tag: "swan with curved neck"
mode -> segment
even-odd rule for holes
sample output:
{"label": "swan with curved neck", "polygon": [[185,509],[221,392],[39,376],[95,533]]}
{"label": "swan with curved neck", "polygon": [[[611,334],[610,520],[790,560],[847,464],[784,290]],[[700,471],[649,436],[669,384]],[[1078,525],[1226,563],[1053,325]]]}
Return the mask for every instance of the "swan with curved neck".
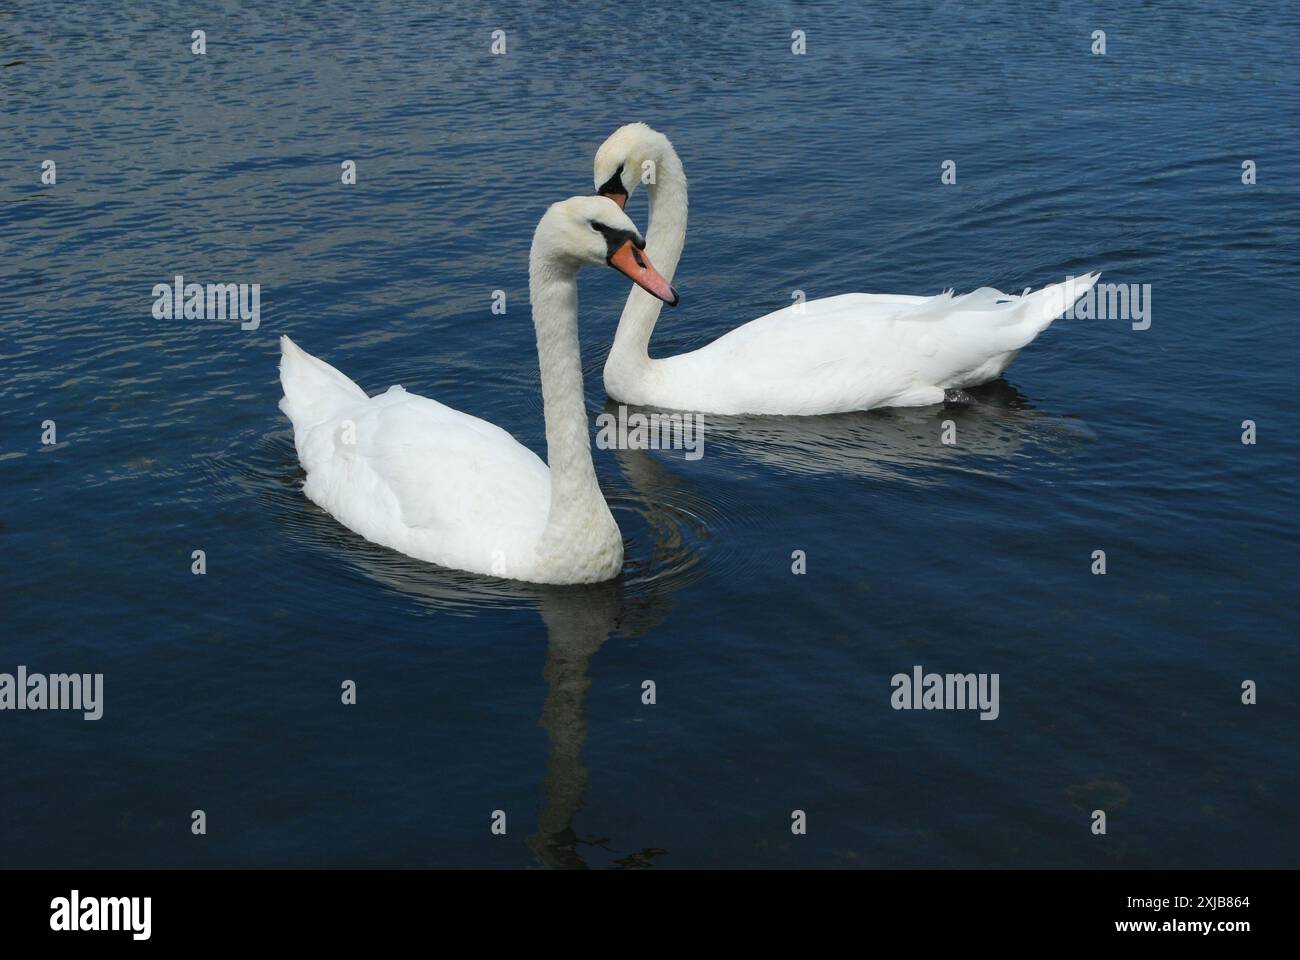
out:
{"label": "swan with curved neck", "polygon": [[676,304],[676,294],[643,253],[644,239],[619,206],[602,197],[577,197],[552,205],[536,227],[530,254],[530,293],[540,369],[549,466],[501,428],[395,386],[371,398],[352,380],[282,336],[280,374],[284,395],[279,405],[292,422],[298,458],[307,475],[304,494],[345,526],[369,540],[440,566],[526,581],[559,584],[592,583],[612,579],[622,570],[623,548],[620,533],[600,490],[592,460],[583,389],[577,321],[577,272],[591,263],[612,266],[658,297]]}
{"label": "swan with curved neck", "polygon": [[[943,402],[957,391],[998,378],[1021,350],[1095,283],[1101,274],[1094,273],[1017,297],[986,287],[956,298],[949,292],[934,297],[882,294],[848,294],[792,305],[744,324],[696,351],[652,360],[647,347],[662,305],[636,288],[627,299],[604,370],[606,393],[621,402],[719,414],[815,415],[892,406],[921,406]],[[681,161],[667,137],[640,122],[617,129],[598,149],[593,165],[597,192],[624,206],[643,180],[651,205],[646,250],[666,278],[673,279],[684,244],[688,209],[687,184]]]}

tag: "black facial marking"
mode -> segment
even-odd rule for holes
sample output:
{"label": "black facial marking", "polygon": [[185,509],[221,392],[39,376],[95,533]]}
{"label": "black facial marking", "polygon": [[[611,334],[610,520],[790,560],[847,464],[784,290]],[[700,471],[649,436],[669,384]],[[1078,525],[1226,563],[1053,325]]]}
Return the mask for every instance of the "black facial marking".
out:
{"label": "black facial marking", "polygon": [[613,194],[627,196],[627,191],[622,183],[621,176],[624,168],[621,163],[615,173],[599,188],[598,193],[602,195],[608,195]]}
{"label": "black facial marking", "polygon": [[634,249],[634,256],[640,266],[644,267],[644,262],[636,251],[644,249],[644,241],[633,231],[611,227],[597,221],[592,221],[590,225],[604,236],[607,246],[607,259],[612,258],[615,252],[630,240]]}

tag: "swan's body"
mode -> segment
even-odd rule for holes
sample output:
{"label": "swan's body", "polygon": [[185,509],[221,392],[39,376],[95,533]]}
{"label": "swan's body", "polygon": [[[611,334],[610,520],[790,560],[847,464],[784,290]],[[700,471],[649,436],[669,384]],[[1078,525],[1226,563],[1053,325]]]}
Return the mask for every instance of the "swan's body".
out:
{"label": "swan's body", "polygon": [[542,583],[592,583],[616,577],[623,562],[622,538],[598,485],[591,456],[580,363],[577,321],[576,272],[583,265],[611,259],[610,235],[641,238],[625,215],[606,199],[585,196],[553,205],[536,228],[530,260],[530,289],[541,373],[549,466],[500,427],[395,386],[371,398],[352,380],[283,337],[280,375],[284,393],[280,406],[293,424],[296,449],[307,478],[303,493],[345,526],[369,540],[425,561],[470,572]]}
{"label": "swan's body", "polygon": [[[285,395],[280,406],[293,422],[298,457],[307,474],[304,494],[345,526],[369,540],[440,566],[486,574],[509,572],[508,553],[533,554],[518,547],[539,542],[549,514],[551,479],[547,464],[500,427],[395,386],[372,398],[336,369],[299,349],[288,337],[283,337],[280,373]],[[605,550],[610,567],[621,563],[621,551]],[[523,568],[514,575],[521,579],[534,579]],[[343,442],[349,434],[356,443]]]}
{"label": "swan's body", "polygon": [[[957,298],[948,293],[932,297],[880,294],[848,294],[796,304],[746,323],[696,351],[662,359],[650,359],[647,348],[660,305],[637,289],[629,294],[603,374],[608,395],[626,403],[720,414],[816,415],[892,406],[918,406],[943,402],[946,391],[978,385],[997,378],[1023,348],[1098,280],[1097,273],[1017,297],[986,287]],[[595,166],[597,189],[621,203],[635,190],[647,160],[654,164],[655,180],[647,186],[651,207],[646,251],[669,280],[673,277],[684,244],[687,216],[687,183],[680,161],[667,138],[643,124],[630,124],[615,132],[597,152]]]}

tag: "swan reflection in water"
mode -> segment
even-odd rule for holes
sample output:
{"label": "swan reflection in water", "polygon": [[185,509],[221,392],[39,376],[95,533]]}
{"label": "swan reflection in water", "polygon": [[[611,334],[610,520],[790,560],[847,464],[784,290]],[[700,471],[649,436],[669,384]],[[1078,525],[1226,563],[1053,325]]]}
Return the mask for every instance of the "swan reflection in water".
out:
{"label": "swan reflection in water", "polygon": [[[547,766],[543,786],[543,803],[536,832],[526,841],[542,865],[551,868],[582,869],[588,866],[579,852],[580,843],[605,846],[606,840],[582,841],[571,824],[583,803],[590,777],[581,757],[587,734],[586,699],[591,682],[588,665],[618,623],[624,607],[618,582],[553,592],[543,600],[539,610],[548,632],[547,657],[543,672],[547,690],[540,721],[549,741]],[[613,862],[624,867],[652,865],[654,858],[666,851],[645,847]]]}
{"label": "swan reflection in water", "polygon": [[[740,416],[703,415],[704,457],[720,449],[731,459],[749,460],[795,474],[836,474],[928,484],[944,482],[939,470],[984,473],[992,460],[1014,457],[1030,444],[1067,447],[1096,437],[1082,420],[1054,416],[1034,408],[1027,397],[1004,379],[967,390],[975,403],[879,409],[866,412],[799,417],[758,415]],[[955,442],[944,443],[945,421],[953,421]],[[671,412],[628,405],[626,410],[649,414]],[[604,412],[617,416],[620,404],[607,399]],[[681,468],[689,472],[689,462]]]}

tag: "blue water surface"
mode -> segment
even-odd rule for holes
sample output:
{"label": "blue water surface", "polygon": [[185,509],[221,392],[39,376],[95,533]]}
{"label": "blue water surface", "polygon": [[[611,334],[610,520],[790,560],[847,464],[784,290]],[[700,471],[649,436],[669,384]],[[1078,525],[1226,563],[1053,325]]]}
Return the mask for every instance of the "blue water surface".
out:
{"label": "blue water surface", "polygon": [[[104,673],[104,715],[0,711],[0,864],[8,866],[1300,866],[1297,642],[1297,289],[1300,278],[1300,15],[1281,4],[656,3],[96,3],[7,3],[0,11],[0,464],[1,670]],[[538,588],[435,569],[361,540],[306,500],[276,374],[281,333],[376,392],[394,382],[499,424],[545,455],[526,267],[533,226],[549,202],[592,190],[592,153],[626,121],[645,120],[672,137],[691,180],[690,236],[652,352],[679,353],[790,301],[791,293],[1018,291],[1098,269],[1113,283],[1151,284],[1150,329],[1119,319],[1059,320],[970,405],[806,418],[707,418],[705,453],[596,450],[597,473],[627,541],[624,577],[595,589]],[[891,709],[891,676],[913,669],[999,674],[1001,715]],[[261,323],[154,319],[151,289],[174,278],[261,284]],[[587,402],[593,418],[607,407],[600,372],[628,284],[610,271],[590,271],[579,282]],[[192,30],[206,30],[206,55],[191,53]],[[42,161],[56,161],[57,184],[41,184]],[[957,184],[940,183],[943,161],[957,162]],[[628,210],[645,227],[644,190]]]}

